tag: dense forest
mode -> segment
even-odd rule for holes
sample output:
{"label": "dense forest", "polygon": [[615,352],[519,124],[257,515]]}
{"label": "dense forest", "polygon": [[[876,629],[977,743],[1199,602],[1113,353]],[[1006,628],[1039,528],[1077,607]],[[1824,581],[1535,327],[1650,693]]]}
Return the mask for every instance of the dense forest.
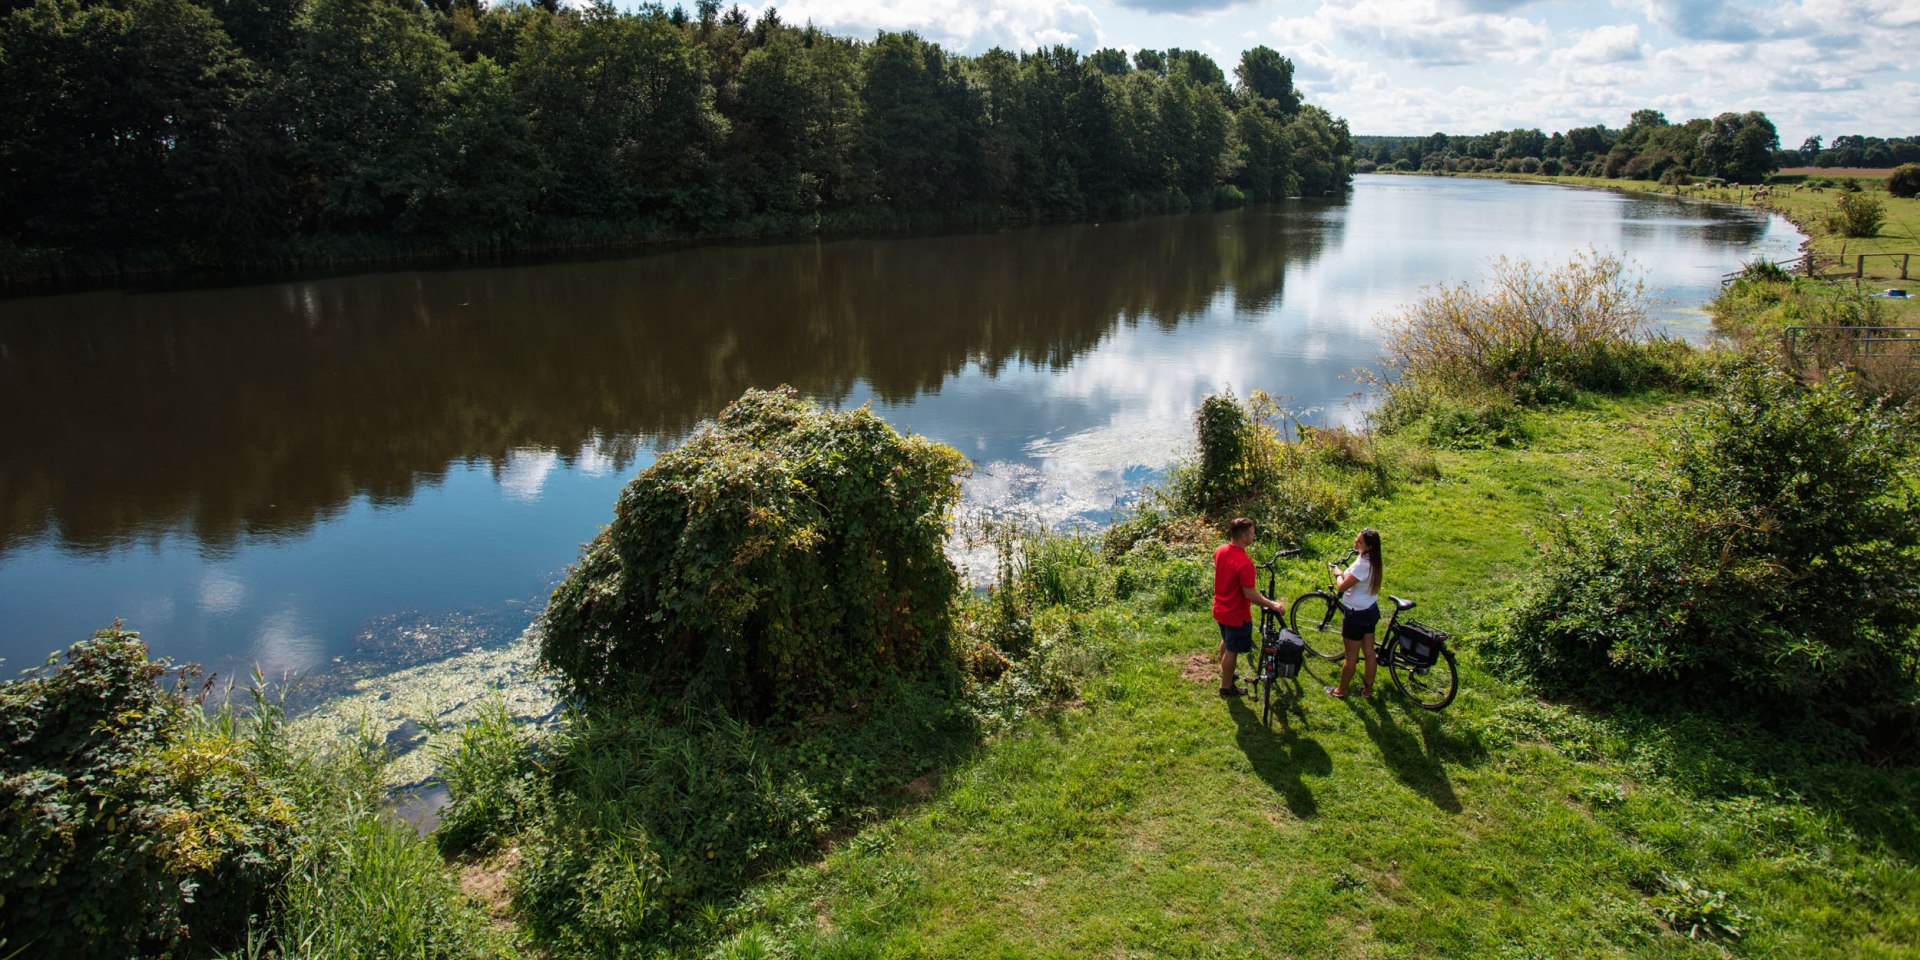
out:
{"label": "dense forest", "polygon": [[0,86],[9,91],[0,126],[0,265],[13,278],[71,272],[316,263],[399,253],[551,248],[687,236],[736,236],[935,223],[1058,220],[1207,207],[1344,189],[1352,164],[1347,124],[1300,100],[1290,61],[1264,46],[1244,52],[1230,77],[1213,59],[1191,50],[1079,53],[1067,48],[957,56],[909,32],[853,40],[702,0],[694,10],[428,0],[0,0]]}
{"label": "dense forest", "polygon": [[1756,183],[1777,167],[1778,133],[1763,112],[1723,113],[1712,119],[1694,119],[1681,124],[1670,123],[1660,111],[1645,109],[1633,112],[1626,128],[1617,131],[1602,125],[1574,128],[1549,135],[1537,129],[1517,129],[1472,136],[1451,136],[1439,132],[1423,137],[1357,137],[1361,170],[1499,171],[1682,182],[1687,176],[1716,177],[1735,182]]}

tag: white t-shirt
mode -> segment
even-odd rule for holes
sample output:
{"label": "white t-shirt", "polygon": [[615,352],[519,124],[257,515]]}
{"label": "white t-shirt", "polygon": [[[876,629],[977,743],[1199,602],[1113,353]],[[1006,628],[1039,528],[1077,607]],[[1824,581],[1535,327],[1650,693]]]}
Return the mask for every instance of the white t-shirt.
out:
{"label": "white t-shirt", "polygon": [[1373,567],[1369,556],[1363,555],[1345,571],[1358,581],[1341,597],[1342,605],[1351,610],[1363,611],[1377,603],[1377,595],[1372,586]]}

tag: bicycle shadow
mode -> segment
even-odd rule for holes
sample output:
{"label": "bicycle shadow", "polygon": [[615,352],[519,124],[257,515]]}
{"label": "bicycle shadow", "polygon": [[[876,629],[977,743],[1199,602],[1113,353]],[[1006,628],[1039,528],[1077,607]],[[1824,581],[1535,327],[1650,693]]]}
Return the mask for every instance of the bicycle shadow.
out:
{"label": "bicycle shadow", "polygon": [[1278,723],[1271,728],[1261,723],[1258,709],[1237,697],[1226,700],[1227,709],[1236,726],[1236,743],[1247,757],[1257,775],[1278,793],[1294,816],[1305,819],[1318,815],[1318,803],[1302,779],[1303,774],[1326,776],[1332,772],[1331,756],[1316,740],[1301,735],[1293,720],[1305,718],[1302,688],[1296,679],[1289,688],[1281,686],[1283,702]]}
{"label": "bicycle shadow", "polygon": [[[1440,717],[1401,704],[1389,705],[1390,694],[1378,691],[1371,701],[1349,698],[1348,704],[1380,751],[1389,769],[1403,784],[1429,798],[1439,808],[1450,813],[1460,813],[1462,806],[1448,775],[1447,760],[1470,762],[1485,755],[1485,750],[1477,741],[1457,738],[1446,732]],[[1401,713],[1419,731],[1417,736],[1395,716]]]}

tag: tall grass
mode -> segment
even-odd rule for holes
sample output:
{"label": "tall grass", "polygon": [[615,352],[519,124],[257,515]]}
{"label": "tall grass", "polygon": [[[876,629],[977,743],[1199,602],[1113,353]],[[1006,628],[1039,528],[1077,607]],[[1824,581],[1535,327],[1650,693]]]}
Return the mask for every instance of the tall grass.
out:
{"label": "tall grass", "polygon": [[1494,259],[1483,285],[1441,286],[1387,320],[1385,369],[1379,382],[1393,394],[1411,387],[1502,391],[1527,404],[1568,399],[1571,391],[1581,389],[1613,392],[1645,385],[1663,374],[1662,349],[1648,328],[1647,298],[1642,280],[1619,259],[1589,250],[1552,269],[1502,257]]}
{"label": "tall grass", "polygon": [[244,741],[259,774],[276,782],[292,802],[297,824],[290,867],[239,955],[324,960],[393,957],[451,960],[514,956],[514,949],[464,894],[434,845],[388,811],[385,781],[389,754],[376,734],[364,725],[351,735],[317,740],[298,737],[287,723],[283,696],[269,693],[257,675],[244,708],[230,693],[220,708],[199,721],[207,732]]}

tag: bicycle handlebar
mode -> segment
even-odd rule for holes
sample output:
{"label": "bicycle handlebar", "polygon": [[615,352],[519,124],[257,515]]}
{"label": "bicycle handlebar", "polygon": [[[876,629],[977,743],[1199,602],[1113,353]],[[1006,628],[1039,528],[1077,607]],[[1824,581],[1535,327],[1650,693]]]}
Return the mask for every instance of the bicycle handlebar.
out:
{"label": "bicycle handlebar", "polygon": [[1270,558],[1266,561],[1256,565],[1263,569],[1270,569],[1274,567],[1278,561],[1284,558],[1297,555],[1302,552],[1302,548],[1296,547],[1280,549]]}

